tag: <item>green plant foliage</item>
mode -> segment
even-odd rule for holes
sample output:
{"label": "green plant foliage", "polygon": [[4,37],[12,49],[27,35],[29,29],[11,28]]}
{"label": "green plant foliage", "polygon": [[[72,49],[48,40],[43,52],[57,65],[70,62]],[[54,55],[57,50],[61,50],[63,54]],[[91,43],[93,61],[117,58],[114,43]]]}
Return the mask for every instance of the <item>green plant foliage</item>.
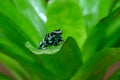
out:
{"label": "green plant foliage", "polygon": [[5,75],[1,74],[0,75],[0,79],[3,80],[13,80],[11,79]]}
{"label": "green plant foliage", "polygon": [[89,59],[87,58],[92,56],[91,55],[95,53],[95,52],[109,47],[113,45],[113,43],[119,39],[120,33],[119,35],[120,27],[120,8],[118,8],[118,9],[102,20],[101,20],[91,32],[88,36],[83,47],[82,48],[83,52],[83,56],[84,60]]}
{"label": "green plant foliage", "polygon": [[120,78],[120,70],[118,70],[115,72],[116,73],[112,75],[109,79],[112,80],[119,80]]}
{"label": "green plant foliage", "polygon": [[[25,41],[28,39],[24,39],[24,36],[21,36],[25,34],[23,33],[22,35],[21,31],[17,30],[16,29],[14,24],[9,18],[2,14],[0,16],[0,27],[1,33],[0,38],[1,36],[0,41],[0,52],[1,52],[13,58],[17,61],[32,75],[32,74],[36,76],[37,76],[38,80],[40,78],[46,78],[44,79],[52,77],[53,74],[43,67],[42,63],[40,63],[41,61],[37,56],[32,54],[25,46],[24,43],[25,45]],[[49,77],[50,76],[46,77],[45,76],[47,75],[52,75]],[[9,29],[9,31],[6,30]],[[3,25],[4,24],[6,25]],[[3,27],[4,26],[6,27]],[[25,63],[26,62],[28,63]]]}
{"label": "green plant foliage", "polygon": [[[83,18],[82,13],[77,0],[53,0],[54,1],[50,1],[50,3],[48,5],[47,11],[48,9],[47,16],[48,19],[47,24],[47,28],[50,32],[51,31],[55,29],[62,29],[63,31],[63,35],[65,39],[69,36],[72,36],[74,39],[75,37],[75,39],[79,45],[81,47],[84,42],[84,41],[86,37],[86,30]],[[78,35],[75,34],[80,34]]]}
{"label": "green plant foliage", "polygon": [[45,24],[39,16],[35,10],[37,7],[38,11],[39,9],[38,7],[40,6],[42,8],[42,12],[40,8],[41,15],[42,14],[46,13],[45,12],[45,4],[43,8],[43,5],[39,5],[41,4],[44,2],[40,0],[35,0],[33,4],[36,6],[34,6],[30,3],[32,3],[31,1],[33,0],[16,0],[18,1],[14,0],[3,0],[5,1],[0,1],[0,12],[4,13],[7,16],[19,26],[20,27],[14,26],[16,27],[24,32],[24,34],[28,35],[25,37],[28,38],[30,40],[32,39],[33,42],[37,44],[38,41],[42,39],[41,38],[45,35],[46,31],[45,33],[45,27],[43,27]]}
{"label": "green plant foliage", "polygon": [[110,0],[112,1],[106,0],[78,0],[79,2],[80,8],[81,6],[82,11],[85,21],[85,22],[87,29],[88,32],[91,31],[100,20],[108,15],[111,11],[113,7],[119,0]]}
{"label": "green plant foliage", "polygon": [[[81,80],[79,79],[84,80],[108,80],[110,76],[108,76],[106,75],[105,74],[106,71],[108,75],[111,73],[113,73],[113,74],[118,70],[120,69],[119,64],[115,66],[117,67],[118,65],[118,67],[116,70],[115,67],[112,67],[108,72],[107,69],[109,68],[114,65],[114,64],[118,62],[120,63],[120,48],[109,48],[111,49],[107,49],[99,52],[95,55],[90,58],[79,70],[77,74],[71,79],[74,80]],[[119,76],[117,79],[113,79],[115,80],[119,80]],[[90,68],[87,67],[89,66]]]}
{"label": "green plant foliage", "polygon": [[[15,77],[17,80],[21,80],[19,79],[23,78],[26,79],[24,78],[29,79],[34,79],[34,76],[29,74],[24,68],[13,59],[11,57],[4,55],[6,54],[0,53],[0,60],[7,68],[11,70],[11,74],[14,76],[9,75],[13,78]],[[8,63],[8,61],[9,61],[9,62]],[[31,77],[30,78],[30,76],[31,76]],[[1,78],[0,77],[0,79],[1,79]]]}
{"label": "green plant foliage", "polygon": [[57,46],[50,48],[52,47],[48,47],[46,51],[46,49],[38,49],[38,47],[34,47],[29,41],[27,42],[26,42],[25,46],[29,49],[30,49],[31,52],[35,54],[53,54],[57,53],[60,49],[62,45]]}
{"label": "green plant foliage", "polygon": [[113,11],[120,7],[120,0],[116,0],[116,1],[111,10]]}
{"label": "green plant foliage", "polygon": [[29,44],[31,43],[26,43],[26,47],[27,47],[35,54],[39,55],[40,58],[43,62],[46,68],[48,69],[56,75],[58,76],[58,79],[63,80],[70,79],[73,74],[75,74],[75,73],[79,68],[82,64],[82,59],[80,50],[76,42],[72,37],[68,37],[68,38],[63,45],[61,49],[61,46],[56,47],[56,48],[44,50],[40,50],[35,48],[31,45]]}
{"label": "green plant foliage", "polygon": [[49,55],[41,55],[39,56],[42,60],[46,67],[48,69],[52,72],[58,76],[59,79],[60,77],[60,80],[68,80],[72,77],[71,76],[75,74],[75,73],[79,68],[82,64],[82,59],[80,50],[76,42],[72,37],[68,37],[68,39],[66,41],[63,45],[59,52],[55,54]]}
{"label": "green plant foliage", "polygon": [[[44,0],[0,0],[0,67],[3,66],[11,75],[5,74],[4,70],[0,70],[0,80],[58,80],[120,80],[120,22],[120,0],[49,0],[48,3]],[[50,32],[57,29],[62,29],[63,32],[62,36],[65,42],[57,46],[52,46],[45,49],[38,49],[39,43],[45,37],[46,33]]]}

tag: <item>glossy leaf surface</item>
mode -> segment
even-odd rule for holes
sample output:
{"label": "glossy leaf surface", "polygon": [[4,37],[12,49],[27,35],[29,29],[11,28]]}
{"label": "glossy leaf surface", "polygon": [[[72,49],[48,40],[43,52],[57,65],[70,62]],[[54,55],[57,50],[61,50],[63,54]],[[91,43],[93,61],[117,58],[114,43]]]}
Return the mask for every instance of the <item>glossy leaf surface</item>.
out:
{"label": "glossy leaf surface", "polygon": [[50,70],[50,71],[58,76],[58,79],[63,80],[70,79],[72,75],[76,74],[75,73],[79,68],[82,64],[82,58],[80,50],[76,42],[72,37],[68,37],[68,38],[63,45],[58,53],[49,55],[45,54],[47,55],[39,55],[39,56],[45,65],[46,68]]}
{"label": "glossy leaf surface", "polygon": [[[63,36],[65,39],[69,36],[72,36],[74,39],[75,37],[75,39],[79,45],[81,47],[84,42],[84,41],[86,37],[86,30],[83,18],[82,13],[77,0],[53,0],[49,2],[47,10],[48,10],[47,15],[48,19],[47,24],[47,30],[50,31],[58,29],[62,29],[63,31]],[[79,35],[76,35],[77,34]]]}
{"label": "glossy leaf surface", "polygon": [[112,46],[114,42],[118,40],[120,35],[119,33],[120,29],[120,8],[118,8],[118,9],[104,19],[99,23],[96,25],[96,26],[91,32],[88,36],[86,41],[85,42],[85,43],[82,49],[83,51],[83,56],[84,60],[89,59],[87,58],[92,56],[90,55],[92,55],[97,51],[104,49],[105,49]]}
{"label": "glossy leaf surface", "polygon": [[[93,56],[80,68],[78,72],[72,79],[73,80],[81,80],[79,79],[84,80],[88,80],[86,79],[93,80],[109,80],[109,79],[112,75],[116,73],[116,71],[119,71],[120,67],[120,66],[117,65],[120,65],[120,48],[110,48],[112,49],[108,49],[100,52]],[[119,78],[115,79],[118,80],[118,79]]]}

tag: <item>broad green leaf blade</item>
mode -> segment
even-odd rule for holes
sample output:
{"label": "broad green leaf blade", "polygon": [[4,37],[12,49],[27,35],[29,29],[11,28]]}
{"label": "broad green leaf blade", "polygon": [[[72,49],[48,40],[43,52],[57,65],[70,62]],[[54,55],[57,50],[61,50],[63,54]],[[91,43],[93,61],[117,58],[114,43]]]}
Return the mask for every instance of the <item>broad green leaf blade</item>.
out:
{"label": "broad green leaf blade", "polygon": [[72,37],[68,37],[68,39],[67,39],[58,53],[50,55],[39,55],[40,58],[43,62],[46,68],[50,70],[50,71],[58,76],[57,80],[70,80],[71,76],[73,76],[80,67],[82,64],[82,60],[81,53],[79,47],[76,42]]}
{"label": "broad green leaf blade", "polygon": [[20,65],[24,66],[24,69],[28,71],[30,75],[33,75],[39,79],[35,79],[37,80],[40,79],[47,80],[52,79],[50,80],[55,80],[56,76],[44,67],[43,63],[42,62],[38,57],[38,56],[35,55],[30,52],[26,51],[25,50],[20,48],[16,45],[15,44],[8,41],[4,39],[5,40],[1,39],[3,40],[0,40],[0,51],[5,54],[15,59]]}
{"label": "broad green leaf blade", "polygon": [[[30,4],[29,0],[11,0],[13,1],[9,0],[3,0],[5,1],[0,1],[0,12],[4,13],[6,15],[19,26],[17,27],[18,29],[23,31],[29,41],[31,40],[36,44],[38,43],[40,39],[44,36],[46,32],[45,31],[45,26],[44,28],[45,23],[43,21],[40,16],[39,17],[37,13],[39,13],[35,11],[35,7],[33,7],[31,3]],[[40,6],[40,4],[43,4],[41,3],[45,1],[35,0],[34,1],[34,3],[33,2],[32,0],[32,2],[33,4],[37,4],[36,5],[36,9],[40,10],[39,9],[38,6]],[[45,16],[45,5],[44,7],[40,7],[42,8],[41,11],[42,9],[41,14],[42,12]]]}
{"label": "broad green leaf blade", "polygon": [[97,51],[104,49],[105,49],[112,46],[115,41],[117,41],[119,39],[120,35],[119,30],[120,32],[120,8],[118,9],[114,12],[108,16],[103,20],[97,24],[97,25],[91,32],[88,36],[87,40],[85,42],[84,46],[82,47],[83,57],[84,61],[85,61],[90,57]]}
{"label": "broad green leaf blade", "polygon": [[[13,2],[17,8],[19,10],[20,10],[21,13],[24,13],[25,16],[31,20],[31,18],[34,18],[33,20],[36,20],[33,16],[35,16],[35,15],[39,17],[38,18],[42,19],[45,23],[47,21],[46,16],[46,5],[45,0],[33,0],[35,1],[31,0],[16,0],[18,1],[14,0],[13,1]],[[32,16],[26,14],[28,14],[29,11],[29,14],[33,14],[34,15]],[[31,21],[33,22],[35,21]]]}
{"label": "broad green leaf blade", "polygon": [[[23,32],[15,27],[17,27],[17,25],[13,23],[10,19],[1,13],[0,16],[0,38],[1,36],[0,41],[0,45],[1,43],[0,47],[4,47],[1,45],[6,45],[10,47],[12,51],[16,53],[16,55],[20,55],[26,59],[30,60],[31,62],[32,60],[33,59],[29,57],[31,56],[27,56],[31,54],[30,53],[29,54],[27,50],[24,45],[24,44],[26,41],[27,40]],[[2,51],[2,48],[0,48],[0,51]],[[7,48],[6,49],[7,51]],[[24,49],[21,49],[22,48]]]}
{"label": "broad green leaf blade", "polygon": [[33,0],[35,1],[31,0],[14,0],[13,2],[21,14],[22,13],[25,17],[29,18],[27,19],[30,20],[30,21],[38,33],[38,36],[39,34],[41,38],[44,37],[45,33],[46,33],[45,28],[45,22],[47,21],[46,14],[46,9],[45,0]]}
{"label": "broad green leaf blade", "polygon": [[[13,59],[11,57],[4,55],[6,54],[0,53],[0,61],[4,66],[5,64],[5,67],[9,69],[10,73],[12,73],[14,79],[15,78],[16,80],[27,79],[36,79],[33,77],[34,75],[29,74],[24,68]],[[8,63],[8,61],[9,61],[9,62]],[[9,73],[8,72],[8,74],[9,74]],[[11,75],[11,77],[12,77],[12,76]]]}
{"label": "broad green leaf blade", "polygon": [[120,7],[120,0],[116,0],[116,4],[114,5],[113,6],[111,10],[111,11],[115,11],[116,9]]}
{"label": "broad green leaf blade", "polygon": [[78,3],[78,0],[51,0],[48,5],[47,11],[48,9],[47,16],[48,19],[47,24],[47,30],[50,32],[57,29],[62,29],[63,31],[63,36],[66,40],[68,36],[72,36],[77,42],[80,47],[81,47],[84,42],[84,41],[86,37],[86,29],[85,27],[83,18],[81,10]]}
{"label": "broad green leaf blade", "polygon": [[88,33],[90,32],[88,31],[91,31],[99,21],[108,15],[110,10],[111,10],[111,7],[115,4],[116,0],[79,0],[79,4],[82,10],[82,13],[84,17],[87,29]]}
{"label": "broad green leaf blade", "polygon": [[114,74],[108,79],[111,80],[120,80],[120,69],[116,71],[115,74]]}
{"label": "broad green leaf blade", "polygon": [[34,47],[28,40],[25,45],[33,54],[39,54],[37,55],[42,54],[40,55],[45,54],[43,55],[48,54],[53,54],[57,53],[60,49],[62,45],[60,45],[53,47],[50,48],[50,47],[46,49],[38,49],[38,47]]}
{"label": "broad green leaf blade", "polygon": [[[24,35],[24,34],[20,29],[16,28],[18,26],[14,24],[15,23],[11,21],[11,20],[1,13],[0,16],[0,38],[1,36],[0,41],[0,52],[1,52],[13,58],[18,62],[19,62],[20,65],[24,66],[24,70],[25,68],[29,73],[30,74],[35,76],[40,79],[52,79],[54,80],[55,76],[45,68],[44,67],[44,66],[41,61],[38,57],[38,56],[35,55],[30,52],[25,46],[26,45],[24,45],[27,40],[26,37],[28,36]],[[46,78],[46,75],[50,75],[48,76]],[[8,30],[10,31],[7,31]]]}
{"label": "broad green leaf blade", "polygon": [[3,74],[0,74],[0,80],[13,80],[11,78]]}
{"label": "broad green leaf blade", "polygon": [[[5,54],[8,56],[12,57],[14,59],[18,62],[19,62],[20,65],[24,66],[24,70],[25,68],[28,72],[32,72],[29,70],[30,66],[33,67],[32,65],[35,64],[34,58],[32,56],[31,57],[29,53],[29,55],[26,54],[27,52],[21,49],[16,45],[4,39],[5,40],[1,39],[3,40],[0,40],[0,52],[4,53]],[[17,65],[14,64],[13,66],[15,67]],[[28,74],[33,75],[33,73],[30,73]],[[11,63],[13,62],[9,61],[9,64]],[[0,60],[1,61],[3,61],[3,60],[1,57],[2,60]],[[10,66],[8,64],[8,66],[9,68]],[[2,56],[2,54],[0,55]]]}
{"label": "broad green leaf blade", "polygon": [[[24,32],[20,29],[18,27],[18,25],[17,25],[10,19],[2,13],[0,11],[0,35],[1,33],[0,37],[3,38],[1,37],[6,38],[11,41],[22,47],[24,47],[24,43],[26,42],[27,38],[27,37]],[[30,41],[31,41],[31,40],[30,39]]]}
{"label": "broad green leaf blade", "polygon": [[[89,59],[79,70],[76,75],[71,79],[74,80],[110,80],[108,79],[112,76],[107,77],[110,73],[114,73],[113,74],[120,69],[120,66],[117,65],[118,67],[116,70],[114,65],[116,65],[116,63],[120,63],[120,48],[111,48],[103,51],[101,51],[95,55],[90,58]],[[110,68],[111,68],[110,70],[109,68]],[[109,70],[108,72],[108,68]]]}

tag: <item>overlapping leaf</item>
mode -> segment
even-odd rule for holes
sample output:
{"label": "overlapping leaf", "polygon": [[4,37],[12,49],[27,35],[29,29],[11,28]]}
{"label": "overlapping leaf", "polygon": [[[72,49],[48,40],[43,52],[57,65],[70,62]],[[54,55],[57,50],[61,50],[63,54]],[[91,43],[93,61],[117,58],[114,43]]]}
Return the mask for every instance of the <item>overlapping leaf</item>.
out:
{"label": "overlapping leaf", "polygon": [[82,10],[82,13],[84,17],[86,26],[87,28],[88,34],[89,32],[90,31],[91,31],[100,20],[105,17],[112,11],[113,7],[119,0],[110,0],[112,1],[108,0],[79,0],[79,4]]}
{"label": "overlapping leaf", "polygon": [[0,74],[0,79],[3,80],[13,80],[11,78],[3,74]]}
{"label": "overlapping leaf", "polygon": [[86,37],[86,30],[82,14],[81,10],[78,3],[78,0],[51,0],[48,5],[47,11],[48,9],[47,16],[48,19],[47,24],[47,30],[50,31],[57,29],[62,29],[63,31],[63,36],[65,39],[69,36],[71,36],[76,40],[80,47],[81,47],[84,42],[84,41]]}
{"label": "overlapping leaf", "polygon": [[46,68],[52,72],[53,73],[57,75],[58,76],[57,80],[69,80],[76,72],[80,67],[82,64],[82,58],[80,50],[75,40],[71,37],[69,37],[63,45],[59,52],[55,54],[47,55],[48,54],[44,55],[39,55],[39,56],[43,62]]}
{"label": "overlapping leaf", "polygon": [[[34,79],[33,75],[29,74],[22,66],[21,68],[21,65],[16,62],[13,58],[9,58],[11,57],[4,55],[6,54],[0,53],[0,62],[2,62],[2,64],[6,66],[6,68],[10,71],[6,71],[6,74],[9,74],[6,76],[12,77],[10,78],[20,80],[21,78],[24,79]],[[9,62],[8,63],[8,61],[9,61]],[[1,79],[1,78],[0,77],[0,79]]]}
{"label": "overlapping leaf", "polygon": [[63,47],[59,46],[54,48],[44,50],[40,50],[36,48],[33,47],[30,43],[26,43],[26,47],[30,49],[32,53],[33,52],[35,54],[39,55],[40,58],[43,62],[46,68],[56,75],[57,76],[57,80],[62,79],[62,80],[66,79],[70,79],[72,75],[74,75],[77,70],[79,69],[82,64],[82,58],[80,50],[75,40],[71,37],[69,37],[62,46]]}
{"label": "overlapping leaf", "polygon": [[115,4],[113,5],[111,11],[113,11],[120,7],[120,0],[116,0]]}
{"label": "overlapping leaf", "polygon": [[[25,46],[26,45],[24,45],[27,39],[25,37],[23,32],[22,34],[22,31],[17,28],[16,30],[17,24],[16,26],[14,22],[13,22],[7,17],[1,13],[0,16],[0,32],[1,30],[0,37],[1,37],[0,40],[0,52],[1,52],[13,58],[17,61],[29,72],[34,75],[38,78],[44,78],[42,79],[46,78],[44,79],[49,78],[53,78],[51,79],[55,78],[52,76],[55,76],[46,69],[44,67],[40,59],[29,51]],[[52,75],[47,77],[46,76],[46,75]],[[9,28],[9,32],[8,30]]]}
{"label": "overlapping leaf", "polygon": [[120,36],[119,32],[120,30],[120,8],[119,8],[107,17],[97,24],[97,25],[91,32],[88,36],[88,37],[82,49],[83,53],[83,57],[85,61],[89,58],[87,57],[91,57],[91,55],[92,55],[97,51],[107,48],[112,46],[114,42],[118,40]]}
{"label": "overlapping leaf", "polygon": [[[120,34],[119,35],[120,27],[120,10],[119,5],[115,3],[119,0],[112,1],[106,0],[50,0],[47,10],[48,10],[47,15],[48,19],[47,26],[47,30],[50,31],[61,28],[63,31],[63,36],[66,41],[62,46],[58,47],[58,46],[50,49],[42,50],[37,49],[37,45],[39,41],[43,38],[46,32],[45,26],[45,22],[47,21],[45,14],[46,14],[46,5],[44,0],[4,0],[0,2],[0,57],[0,61],[4,63],[12,72],[16,77],[17,79],[42,80],[68,80],[72,78],[74,80],[84,80],[88,79],[93,80],[100,80],[105,79],[118,80],[120,75],[119,71],[119,67],[115,70],[110,75],[106,77],[106,73],[109,73],[109,68],[116,64],[120,62],[120,49],[110,49],[106,50],[106,48],[111,47],[116,40],[119,40]],[[0,74],[0,79],[7,79],[9,80],[7,76]],[[83,44],[85,40],[87,35],[85,26],[86,26],[89,34],[85,44]],[[78,45],[81,47],[83,58],[86,63],[83,64],[81,53]],[[101,19],[106,16],[108,16],[104,20],[99,23],[97,22]],[[29,50],[24,45],[27,40],[31,43],[26,44]],[[95,51],[101,51],[99,50],[105,50],[98,53]],[[72,36],[74,38],[68,38],[68,36]],[[78,72],[73,78],[73,76],[78,70]],[[111,14],[108,13],[114,11],[116,11]],[[98,24],[95,28],[96,22]],[[47,52],[48,54],[43,54]],[[116,4],[115,6],[112,5]]]}
{"label": "overlapping leaf", "polygon": [[[45,18],[45,5],[44,1],[42,0],[33,0],[35,1],[29,0],[16,0],[18,1],[14,0],[3,0],[5,1],[0,1],[0,12],[8,16],[12,21],[16,23],[19,27],[16,26],[18,29],[23,31],[25,35],[26,35],[28,36],[24,36],[30,41],[32,41],[36,44],[38,43],[45,34],[46,33],[45,29],[44,25],[45,27],[45,24],[42,19],[41,17],[41,13]],[[44,4],[42,4],[43,2]],[[41,8],[38,8],[39,7]]]}
{"label": "overlapping leaf", "polygon": [[[93,56],[80,68],[78,72],[72,79],[73,80],[89,80],[87,79],[92,80],[110,80],[108,79],[112,80],[109,78],[114,74],[116,74],[116,71],[119,71],[120,67],[118,63],[120,63],[120,48],[111,48],[106,50],[105,50],[98,53]],[[115,79],[114,77],[114,80],[119,80],[119,76],[118,78]]]}

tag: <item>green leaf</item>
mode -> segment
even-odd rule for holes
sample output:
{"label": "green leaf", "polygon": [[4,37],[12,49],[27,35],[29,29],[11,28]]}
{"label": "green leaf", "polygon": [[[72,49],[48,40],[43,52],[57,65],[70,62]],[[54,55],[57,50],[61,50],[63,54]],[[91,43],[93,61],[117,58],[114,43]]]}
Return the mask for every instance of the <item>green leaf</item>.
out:
{"label": "green leaf", "polygon": [[25,45],[32,53],[40,55],[38,54],[53,54],[57,53],[60,49],[62,45],[54,46],[56,47],[50,47],[52,48],[48,47],[47,49],[38,49],[38,47],[34,47],[28,40]]}
{"label": "green leaf", "polygon": [[85,39],[87,35],[86,34],[86,30],[82,14],[81,10],[78,3],[78,0],[61,0],[63,1],[59,0],[51,0],[48,5],[47,11],[48,9],[47,16],[48,20],[46,26],[47,24],[47,30],[50,32],[57,29],[62,29],[63,31],[63,36],[66,40],[68,36],[71,36],[76,40],[80,47],[81,47],[84,42]]}
{"label": "green leaf", "polygon": [[9,77],[5,75],[1,74],[0,74],[0,80],[13,80]]}
{"label": "green leaf", "polygon": [[[34,0],[34,4],[32,0],[11,0],[13,1],[9,0],[3,0],[5,1],[0,1],[0,12],[4,14],[9,17],[12,21],[16,23],[17,27],[16,25],[17,29],[22,30],[27,39],[30,41],[32,40],[35,44],[38,44],[39,40],[41,40],[41,38],[45,35],[46,31],[44,25],[45,27],[45,24],[41,18],[41,16],[38,16],[41,14],[45,16],[45,5],[41,3],[45,2],[42,0]],[[37,8],[40,7],[43,9],[41,9]],[[37,9],[37,12],[36,10]]]}
{"label": "green leaf", "polygon": [[[1,47],[0,51],[2,51],[6,50],[7,52],[7,47],[6,49],[2,49],[3,46],[1,45],[9,46],[10,48],[8,49],[10,49],[14,52],[18,54],[16,55],[20,55],[26,59],[30,60],[33,59],[29,57],[31,56],[27,56],[31,54],[28,54],[28,51],[23,51],[26,50],[27,50],[24,45],[24,43],[25,43],[27,39],[25,38],[24,33],[20,30],[16,28],[17,26],[17,25],[13,23],[15,22],[12,22],[9,18],[2,14],[0,14],[0,38],[1,36],[0,41],[0,45],[1,43],[0,47]],[[21,49],[21,48],[25,48],[26,49]],[[23,53],[27,53],[27,55],[25,54]],[[14,33],[14,37],[13,35]],[[10,31],[7,31],[8,30]]]}
{"label": "green leaf", "polygon": [[91,31],[99,21],[108,15],[111,9],[111,6],[112,8],[115,2],[116,4],[116,0],[79,0],[79,4],[82,10],[82,13],[84,17],[86,26],[87,28],[88,34],[89,32],[90,31]]}
{"label": "green leaf", "polygon": [[120,30],[120,8],[118,9],[104,19],[96,25],[96,26],[91,32],[88,36],[86,41],[85,42],[85,43],[81,50],[82,50],[83,54],[83,57],[84,61],[85,61],[95,53],[100,50],[105,49],[112,46],[119,38],[120,36],[119,32]]}
{"label": "green leaf", "polygon": [[[115,42],[120,40],[120,33],[119,35],[120,27],[120,11],[119,4],[118,0],[110,0],[112,1],[106,0],[50,0],[47,6],[44,0],[4,0],[0,2],[0,63],[1,63],[15,76],[16,80],[27,80],[25,79],[34,80],[70,80],[72,77],[72,80],[109,80],[107,79],[116,80],[120,80],[120,65],[119,67],[120,61],[120,48],[116,48],[108,49],[109,47],[113,47]],[[38,42],[45,36],[46,32],[46,27],[49,33],[50,32],[56,29],[63,29],[63,37],[65,41],[64,43],[58,46],[48,48],[44,50],[38,49]],[[13,76],[4,75],[3,76],[4,72],[0,72],[0,79],[8,80]],[[103,20],[100,20],[105,17],[107,17]],[[47,18],[45,17],[47,12]],[[102,51],[99,54],[98,51]],[[120,47],[119,43],[117,46]],[[83,63],[84,60],[84,65]]]}
{"label": "green leaf", "polygon": [[120,0],[116,0],[115,4],[113,5],[111,11],[115,11],[116,9],[120,7]]}
{"label": "green leaf", "polygon": [[[10,44],[12,43],[5,40],[1,40],[0,42],[0,51],[5,54],[13,58],[18,62],[19,62],[20,65],[24,66],[24,69],[28,71],[30,75],[33,75],[39,79],[47,80],[52,79],[50,80],[55,80],[56,76],[44,67],[43,63],[38,57],[38,56],[32,55],[32,54],[30,51],[28,55],[28,52],[23,50],[16,45],[12,44]],[[6,42],[5,43],[1,42],[2,41]],[[47,75],[49,76],[46,76]]]}
{"label": "green leaf", "polygon": [[[9,75],[12,77],[13,75],[13,78],[17,79],[15,80],[20,80],[21,78],[24,79],[34,79],[33,75],[34,77],[34,75],[29,74],[28,71],[27,71],[16,61],[12,58],[2,53],[0,53],[0,63],[1,61],[3,65],[8,69],[9,69],[9,70],[12,75]],[[9,61],[9,62],[8,63],[8,61]],[[8,74],[9,74],[9,73],[8,72]]]}
{"label": "green leaf", "polygon": [[[34,56],[30,56],[30,54],[26,54],[27,52],[23,50],[16,45],[15,44],[11,44],[11,42],[8,42],[8,41],[4,39],[5,40],[1,39],[3,40],[0,40],[0,52],[1,52],[13,58],[18,62],[19,62],[20,65],[24,66],[24,70],[25,69],[29,72],[32,72],[28,74],[32,75],[34,73],[32,73],[34,70],[29,71],[31,70],[29,69],[30,67],[33,68],[31,67],[35,68],[33,67],[36,63],[36,66],[34,67],[38,66],[36,62],[33,57]],[[1,58],[1,61],[5,60],[3,59],[5,58]],[[15,67],[17,65],[14,64],[13,66]],[[12,63],[12,61],[8,61],[11,63]],[[4,40],[4,44],[3,42]],[[35,72],[34,74],[36,74]],[[6,58],[7,60],[7,57]]]}
{"label": "green leaf", "polygon": [[82,58],[80,50],[76,42],[72,37],[68,37],[68,39],[67,39],[58,53],[49,55],[39,55],[40,58],[43,62],[46,68],[52,72],[53,73],[57,75],[58,76],[57,80],[68,80],[72,77],[70,76],[73,76],[80,67],[82,64]]}
{"label": "green leaf", "polygon": [[[47,21],[46,14],[46,7],[45,0],[33,0],[35,1],[31,0],[14,0],[13,2],[16,7],[19,11],[21,13],[23,13],[21,14],[28,18],[29,21],[31,22],[35,29],[37,33],[36,35],[40,35],[41,36],[36,38],[40,38],[44,37],[45,33],[46,33],[45,26],[45,22]],[[30,31],[32,29],[31,27]],[[29,27],[28,28],[29,30]]]}
{"label": "green leaf", "polygon": [[[20,65],[24,66],[24,69],[28,71],[30,75],[33,75],[39,79],[47,80],[52,79],[50,80],[55,80],[56,76],[48,70],[45,68],[43,62],[38,58],[39,57],[35,55],[30,52],[23,49],[22,49],[13,43],[10,42],[4,39],[5,40],[1,39],[3,40],[0,40],[0,52],[1,52],[13,58],[18,62],[19,62]],[[49,76],[46,76],[47,75]]]}
{"label": "green leaf", "polygon": [[[36,55],[31,53],[24,45],[27,40],[24,34],[21,30],[16,27],[18,26],[13,23],[15,22],[13,22],[7,17],[1,13],[0,16],[0,38],[1,36],[0,41],[0,52],[1,52],[13,58],[17,61],[18,61],[20,65],[23,65],[25,69],[30,73],[28,74],[34,75],[38,78],[43,79],[54,79],[55,76],[45,68],[44,69],[44,65],[42,64],[40,59]],[[49,75],[47,78],[46,75]],[[8,30],[10,31],[7,31]]]}
{"label": "green leaf", "polygon": [[112,75],[109,79],[112,80],[119,80],[120,78],[120,69],[118,70],[113,74]]}
{"label": "green leaf", "polygon": [[[88,80],[86,79],[93,80],[109,80],[108,78],[112,76],[113,75],[109,76],[108,76],[109,74],[114,73],[118,70],[120,69],[120,66],[116,65],[117,64],[115,63],[120,63],[120,48],[112,48],[102,51],[100,51],[100,52],[90,58],[89,59],[79,70],[76,74],[72,79],[73,80]],[[118,68],[116,70],[114,65],[118,66]]]}

